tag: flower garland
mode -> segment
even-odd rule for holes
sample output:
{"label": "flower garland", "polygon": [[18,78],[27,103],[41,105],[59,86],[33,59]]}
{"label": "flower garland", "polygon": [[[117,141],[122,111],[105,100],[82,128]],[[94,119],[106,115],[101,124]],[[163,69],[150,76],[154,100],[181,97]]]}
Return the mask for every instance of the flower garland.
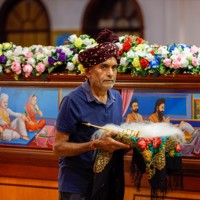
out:
{"label": "flower garland", "polygon": [[[78,52],[97,45],[97,42],[92,38],[85,34],[78,36],[74,34],[69,37],[69,38],[65,45],[57,46],[50,46],[34,45],[27,47],[18,46],[12,43],[8,43],[8,42],[0,44],[0,75],[12,73],[15,75],[15,79],[18,80],[21,76],[25,76],[27,78],[30,76],[38,76],[50,73],[61,72],[80,74],[84,74],[85,70],[78,60]],[[168,45],[156,45],[158,44],[149,45],[147,41],[137,36],[131,35],[127,35],[119,37],[119,42],[115,43],[119,46],[120,64],[118,68],[118,73],[130,74],[133,76],[146,76],[151,75],[155,76],[173,74],[200,74],[200,48],[194,45],[176,44],[175,43]]]}

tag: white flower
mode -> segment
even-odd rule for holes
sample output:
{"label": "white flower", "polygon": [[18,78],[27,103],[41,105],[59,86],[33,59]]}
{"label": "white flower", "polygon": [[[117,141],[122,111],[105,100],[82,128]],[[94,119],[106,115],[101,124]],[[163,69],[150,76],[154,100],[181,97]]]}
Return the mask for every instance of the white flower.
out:
{"label": "white flower", "polygon": [[125,36],[120,36],[119,38],[119,42],[123,42],[121,41],[125,39]]}
{"label": "white flower", "polygon": [[18,55],[22,54],[23,48],[21,46],[17,46],[14,51],[13,54],[16,56],[20,56]]}
{"label": "white flower", "polygon": [[9,50],[5,52],[5,56],[8,58],[12,57],[13,55],[13,54],[12,50]]}
{"label": "white flower", "polygon": [[179,55],[178,54],[174,54],[170,57],[172,60],[176,60]]}
{"label": "white flower", "polygon": [[158,48],[158,54],[162,54],[165,58],[169,52],[167,49],[167,46],[162,46]]}
{"label": "white flower", "polygon": [[44,59],[45,55],[41,53],[39,54],[37,54],[36,57],[37,60],[41,60]]}
{"label": "white flower", "polygon": [[34,66],[36,62],[34,58],[30,57],[32,58],[28,58],[27,62],[33,66]]}
{"label": "white flower", "polygon": [[136,56],[145,57],[146,56],[146,52],[140,51],[136,51],[135,54]]}
{"label": "white flower", "polygon": [[116,42],[118,43],[114,43],[119,47],[117,48],[121,49],[123,48],[123,46],[120,42]]}
{"label": "white flower", "polygon": [[54,49],[52,48],[44,47],[42,51],[44,55],[50,55],[51,53]]}
{"label": "white flower", "polygon": [[127,53],[127,58],[134,58],[135,57],[135,53],[131,50],[130,49]]}
{"label": "white flower", "polygon": [[126,57],[121,57],[120,61],[120,65],[125,66],[127,66],[127,61],[126,63],[127,59]]}
{"label": "white flower", "polygon": [[13,60],[18,63],[21,63],[21,58],[19,57],[13,57]]}
{"label": "white flower", "polygon": [[72,60],[74,64],[75,63],[76,63],[80,62],[78,60],[78,54],[75,54]]}
{"label": "white flower", "polygon": [[72,34],[74,35],[70,35],[68,39],[69,41],[73,43],[75,40],[76,38],[77,40],[77,38],[76,34]]}
{"label": "white flower", "polygon": [[72,52],[68,47],[64,46],[62,47],[61,48],[66,55],[67,56],[69,56],[73,54],[73,50]]}
{"label": "white flower", "polygon": [[43,63],[46,65],[49,65],[48,60],[48,56],[43,59]]}
{"label": "white flower", "polygon": [[187,68],[187,67],[189,64],[188,60],[184,57],[182,57],[181,62],[181,67],[183,68]]}
{"label": "white flower", "polygon": [[179,55],[180,53],[179,49],[177,48],[175,48],[172,52],[173,55]]}
{"label": "white flower", "polygon": [[92,44],[91,40],[89,38],[85,38],[83,41],[82,39],[83,43],[84,44],[87,46]]}
{"label": "white flower", "polygon": [[153,61],[154,60],[154,56],[150,53],[149,52],[146,56],[146,59],[149,61]]}
{"label": "white flower", "polygon": [[74,69],[74,64],[72,62],[68,62],[67,64],[67,68],[69,71],[73,71]]}

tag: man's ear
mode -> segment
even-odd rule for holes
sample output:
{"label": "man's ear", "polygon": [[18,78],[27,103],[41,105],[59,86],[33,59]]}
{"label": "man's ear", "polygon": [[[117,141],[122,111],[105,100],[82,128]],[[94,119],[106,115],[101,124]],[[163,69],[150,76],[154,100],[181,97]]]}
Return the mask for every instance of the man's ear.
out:
{"label": "man's ear", "polygon": [[85,71],[85,75],[88,79],[90,77],[90,73],[91,73],[89,68],[86,68]]}

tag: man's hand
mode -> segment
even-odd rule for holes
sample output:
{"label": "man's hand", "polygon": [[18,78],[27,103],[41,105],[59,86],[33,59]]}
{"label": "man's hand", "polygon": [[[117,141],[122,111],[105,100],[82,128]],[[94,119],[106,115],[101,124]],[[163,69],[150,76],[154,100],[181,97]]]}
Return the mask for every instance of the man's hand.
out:
{"label": "man's hand", "polygon": [[114,139],[112,138],[118,133],[110,132],[109,133],[103,134],[103,136],[99,139],[94,142],[95,143],[94,146],[98,149],[106,150],[112,152],[119,149],[127,149],[131,147],[127,144],[123,144],[122,142],[117,141]]}
{"label": "man's hand", "polygon": [[166,117],[168,118],[165,118],[165,122],[168,123],[170,123],[170,117]]}

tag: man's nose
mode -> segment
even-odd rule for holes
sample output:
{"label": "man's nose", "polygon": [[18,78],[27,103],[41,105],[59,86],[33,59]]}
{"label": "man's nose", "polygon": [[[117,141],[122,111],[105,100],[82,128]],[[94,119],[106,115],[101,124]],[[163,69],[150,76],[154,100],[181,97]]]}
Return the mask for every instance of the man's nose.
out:
{"label": "man's nose", "polygon": [[108,76],[109,75],[113,75],[114,74],[114,70],[112,68],[108,68],[107,71]]}

